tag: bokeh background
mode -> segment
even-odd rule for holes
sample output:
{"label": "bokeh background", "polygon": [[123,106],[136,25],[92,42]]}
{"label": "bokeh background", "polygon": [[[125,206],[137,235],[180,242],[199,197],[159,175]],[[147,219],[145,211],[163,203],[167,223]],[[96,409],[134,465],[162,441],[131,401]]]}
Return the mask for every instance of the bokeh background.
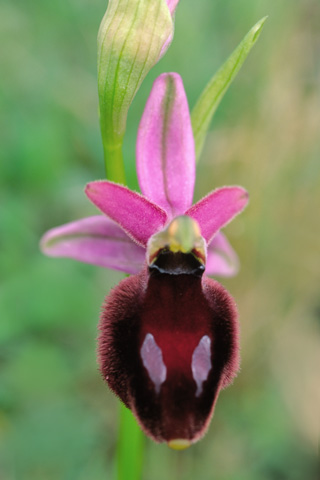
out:
{"label": "bokeh background", "polygon": [[[220,279],[237,300],[241,324],[242,369],[233,386],[221,393],[212,424],[206,438],[186,452],[175,452],[146,440],[144,480],[176,479],[181,480],[317,480],[320,476],[319,462],[320,272],[319,220],[320,200],[320,4],[318,0],[181,0],[177,11],[175,37],[167,54],[147,77],[130,110],[125,146],[126,169],[130,187],[137,188],[135,169],[135,139],[138,122],[153,81],[162,71],[177,71],[182,75],[191,108],[208,80],[258,18],[270,15],[261,36],[216,114],[198,169],[195,200],[213,188],[227,184],[241,184],[249,190],[252,199],[246,211],[225,229],[241,260],[242,269],[236,279]],[[112,479],[117,430],[118,402],[101,381],[95,359],[96,327],[104,295],[121,279],[121,274],[68,260],[42,257],[37,244],[42,233],[52,227],[96,212],[82,193],[86,182],[105,176],[97,113],[96,62],[96,33],[106,6],[105,0],[5,0],[0,7],[0,119],[1,125],[0,206],[0,480],[89,480]]]}

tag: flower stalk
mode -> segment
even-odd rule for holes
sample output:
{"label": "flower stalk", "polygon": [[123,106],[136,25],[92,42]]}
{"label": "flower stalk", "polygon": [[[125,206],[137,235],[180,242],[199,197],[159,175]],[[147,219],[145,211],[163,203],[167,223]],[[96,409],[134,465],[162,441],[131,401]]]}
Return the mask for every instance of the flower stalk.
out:
{"label": "flower stalk", "polygon": [[126,408],[122,403],[120,406],[120,422],[117,447],[117,480],[140,480],[142,472],[144,451],[144,436],[141,430],[138,426],[130,410]]}

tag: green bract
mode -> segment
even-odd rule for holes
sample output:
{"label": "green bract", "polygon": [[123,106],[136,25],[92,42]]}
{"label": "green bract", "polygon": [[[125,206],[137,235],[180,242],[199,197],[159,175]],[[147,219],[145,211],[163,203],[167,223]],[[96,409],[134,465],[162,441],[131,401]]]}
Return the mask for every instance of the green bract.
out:
{"label": "green bract", "polygon": [[191,115],[195,144],[197,161],[201,153],[211,119],[224,95],[228,88],[239,71],[251,49],[259,37],[260,34],[267,17],[264,17],[254,25],[238,46],[229,57],[225,63],[211,79],[198,100],[193,110]]}
{"label": "green bract", "polygon": [[125,131],[128,109],[141,83],[150,69],[159,59],[170,42],[173,34],[173,21],[166,0],[109,0],[108,8],[102,20],[98,35],[98,87],[100,111],[100,122],[107,174],[108,178],[124,183],[124,173],[122,159],[122,142]]}

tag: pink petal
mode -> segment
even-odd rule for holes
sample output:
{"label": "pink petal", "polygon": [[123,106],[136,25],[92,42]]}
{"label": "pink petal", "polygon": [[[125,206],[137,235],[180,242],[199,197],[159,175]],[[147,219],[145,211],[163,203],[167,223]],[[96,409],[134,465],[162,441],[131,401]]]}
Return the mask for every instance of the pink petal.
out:
{"label": "pink petal", "polygon": [[125,187],[108,181],[98,181],[87,184],[85,192],[89,199],[105,214],[114,221],[136,242],[142,246],[146,246],[148,240],[152,235],[163,227],[167,219],[167,215],[165,211],[141,195],[132,191]]}
{"label": "pink petal", "polygon": [[195,175],[195,153],[193,136],[188,105],[181,77],[175,73],[161,74],[155,81],[140,123],[137,141],[137,170],[140,187],[143,194],[148,198],[163,208],[172,216],[182,214],[192,203]]}
{"label": "pink petal", "polygon": [[238,257],[225,236],[219,231],[208,247],[207,253],[206,272],[209,275],[229,277],[236,275],[239,269],[239,262]]}
{"label": "pink petal", "polygon": [[123,271],[127,273],[136,273],[140,271],[143,265],[145,258],[145,250],[141,247],[135,244],[117,224],[105,217],[101,215],[86,218],[57,227],[50,230],[45,234],[41,240],[41,250],[47,255],[55,257],[65,257],[72,258],[79,261],[103,267]]}
{"label": "pink petal", "polygon": [[248,202],[248,193],[241,187],[233,186],[235,187],[223,187],[212,192],[189,209],[185,214],[197,220],[200,226],[202,235],[209,244],[215,234],[238,214],[241,212]]}

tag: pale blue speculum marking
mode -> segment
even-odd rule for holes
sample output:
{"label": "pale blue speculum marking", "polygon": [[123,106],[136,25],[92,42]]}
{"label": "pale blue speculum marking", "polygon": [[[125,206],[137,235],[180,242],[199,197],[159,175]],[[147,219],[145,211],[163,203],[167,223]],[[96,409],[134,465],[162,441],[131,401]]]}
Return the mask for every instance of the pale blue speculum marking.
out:
{"label": "pale blue speculum marking", "polygon": [[193,377],[197,385],[196,396],[197,397],[201,396],[203,383],[208,377],[208,375],[212,367],[211,358],[211,340],[207,334],[200,339],[199,345],[195,349],[192,356],[192,363],[191,365]]}
{"label": "pale blue speculum marking", "polygon": [[148,333],[145,338],[140,351],[142,360],[144,366],[148,372],[150,378],[154,384],[156,393],[159,394],[162,383],[166,380],[167,372],[166,366],[163,361],[163,357],[161,349],[157,344],[152,334]]}

